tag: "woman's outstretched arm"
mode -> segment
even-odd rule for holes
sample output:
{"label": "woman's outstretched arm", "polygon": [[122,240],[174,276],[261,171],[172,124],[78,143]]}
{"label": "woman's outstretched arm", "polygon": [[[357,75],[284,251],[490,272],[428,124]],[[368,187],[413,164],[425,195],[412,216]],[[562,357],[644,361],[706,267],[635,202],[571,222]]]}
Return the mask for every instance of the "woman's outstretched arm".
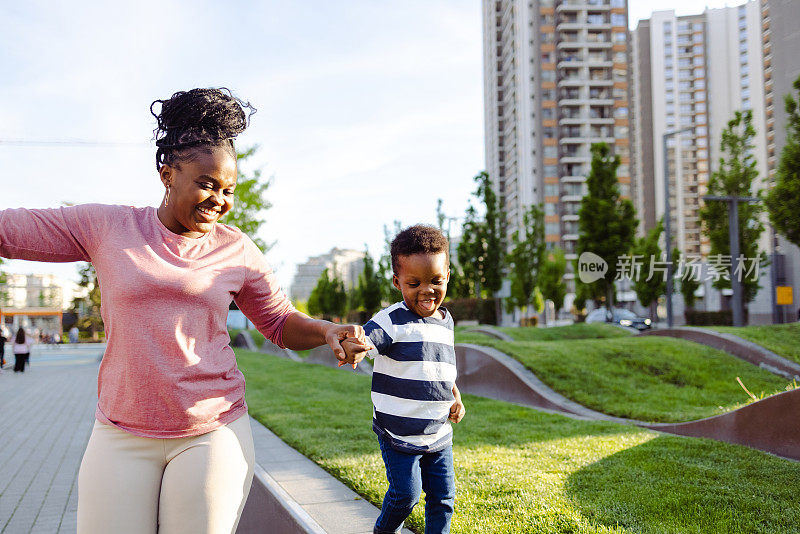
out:
{"label": "woman's outstretched arm", "polygon": [[92,233],[90,225],[92,205],[86,205],[65,208],[47,209],[12,209],[0,210],[0,256],[6,258],[50,262],[91,261],[88,249],[91,240],[88,236]]}

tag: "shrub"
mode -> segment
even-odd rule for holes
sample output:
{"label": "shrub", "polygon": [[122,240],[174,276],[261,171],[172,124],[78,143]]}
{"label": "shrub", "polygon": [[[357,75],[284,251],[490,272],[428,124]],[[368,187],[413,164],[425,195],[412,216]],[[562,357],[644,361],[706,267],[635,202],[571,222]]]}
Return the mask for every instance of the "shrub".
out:
{"label": "shrub", "polygon": [[700,311],[688,309],[685,312],[686,321],[688,325],[702,326],[711,325],[722,325],[733,326],[732,310],[708,311]]}
{"label": "shrub", "polygon": [[450,312],[453,316],[455,321],[476,320],[481,324],[497,325],[497,316],[496,311],[497,303],[496,299],[462,298],[458,299],[451,299],[443,304]]}

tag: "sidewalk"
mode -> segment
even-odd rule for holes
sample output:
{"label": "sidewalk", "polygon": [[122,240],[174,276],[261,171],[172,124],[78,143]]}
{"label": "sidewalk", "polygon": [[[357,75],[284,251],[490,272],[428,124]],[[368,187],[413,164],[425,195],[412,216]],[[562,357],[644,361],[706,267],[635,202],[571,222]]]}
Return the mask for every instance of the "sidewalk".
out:
{"label": "sidewalk", "polygon": [[[3,415],[0,422],[0,534],[35,533],[74,533],[76,529],[77,495],[77,476],[80,463],[94,420],[98,363],[104,347],[88,345],[81,347],[64,347],[62,351],[51,348],[33,354],[31,367],[22,374],[15,374],[8,364],[0,378],[0,405]],[[281,532],[263,512],[269,510],[260,499],[268,492],[271,501],[284,508],[301,527],[297,532],[352,534],[369,534],[379,511],[325,471],[282,441],[270,431],[251,418],[257,463],[254,488],[246,510],[263,511],[251,515],[247,532]]]}

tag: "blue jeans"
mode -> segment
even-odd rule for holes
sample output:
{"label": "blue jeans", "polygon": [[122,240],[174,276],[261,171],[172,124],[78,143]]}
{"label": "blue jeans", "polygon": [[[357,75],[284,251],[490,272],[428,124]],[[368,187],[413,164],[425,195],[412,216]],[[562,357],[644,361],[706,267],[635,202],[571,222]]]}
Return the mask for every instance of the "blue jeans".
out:
{"label": "blue jeans", "polygon": [[388,441],[378,438],[389,484],[389,488],[383,500],[381,512],[376,522],[374,530],[375,534],[393,534],[399,531],[403,523],[419,500],[421,491],[425,490],[425,534],[448,534],[454,508],[455,492],[455,482],[451,444],[439,452],[414,454],[400,452],[392,448]]}

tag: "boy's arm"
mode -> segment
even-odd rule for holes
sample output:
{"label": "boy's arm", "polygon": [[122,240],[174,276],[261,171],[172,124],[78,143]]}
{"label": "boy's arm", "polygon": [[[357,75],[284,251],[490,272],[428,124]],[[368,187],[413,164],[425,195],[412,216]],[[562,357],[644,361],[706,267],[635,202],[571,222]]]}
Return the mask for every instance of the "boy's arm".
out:
{"label": "boy's arm", "polygon": [[465,414],[465,409],[464,405],[462,401],[460,392],[455,384],[454,385],[452,390],[455,398],[455,400],[453,404],[450,409],[449,420],[455,423],[460,422],[463,418]]}

